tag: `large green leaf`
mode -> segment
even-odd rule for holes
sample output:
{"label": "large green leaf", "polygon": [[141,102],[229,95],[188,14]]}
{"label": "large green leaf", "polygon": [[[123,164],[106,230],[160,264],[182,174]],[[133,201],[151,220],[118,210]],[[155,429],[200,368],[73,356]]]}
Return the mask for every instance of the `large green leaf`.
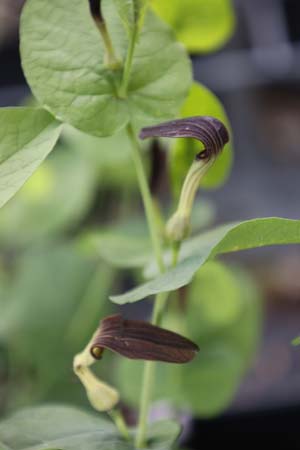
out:
{"label": "large green leaf", "polygon": [[[204,147],[199,141],[191,139],[179,139],[171,141],[170,158],[170,165],[172,185],[175,195],[179,195],[184,180],[190,166],[196,155]],[[220,100],[210,91],[202,85],[198,83],[194,83],[191,89],[188,97],[184,105],[181,113],[182,117],[187,117],[199,115],[203,115],[216,117],[230,129],[229,121]],[[232,143],[228,142],[216,161],[201,182],[201,186],[207,188],[215,188],[225,181],[231,168],[232,162]]]}
{"label": "large green leaf", "polygon": [[[175,290],[189,283],[198,269],[209,259],[220,253],[231,252],[258,247],[296,243],[300,243],[300,221],[280,218],[268,218],[264,219],[256,219],[238,223],[227,224],[192,238],[184,242],[180,256],[180,262],[175,268],[171,269],[138,287],[122,295],[114,296],[110,297],[113,302],[120,304],[131,303],[160,292],[171,291]],[[170,263],[170,255],[166,254],[166,262]],[[154,275],[156,271],[154,268]]]}
{"label": "large green leaf", "polygon": [[188,50],[193,53],[202,52],[209,52],[217,49],[224,45],[233,33],[235,21],[231,0],[153,0],[153,6],[158,15],[174,28],[178,39],[185,44]]}
{"label": "large green leaf", "polygon": [[[261,318],[260,297],[254,284],[247,274],[223,267],[213,262],[209,262],[204,270],[200,270],[186,293],[184,314],[181,309],[175,309],[173,303],[163,326],[180,333],[190,338],[199,345],[200,351],[196,358],[189,364],[179,366],[167,364],[158,364],[156,376],[158,381],[155,385],[154,394],[155,399],[164,399],[183,409],[189,408],[195,416],[210,417],[223,411],[231,402],[243,375],[253,359],[261,333]],[[142,376],[143,363],[121,359],[116,373],[118,386],[124,399],[132,405],[136,407],[139,400],[140,380]],[[235,313],[232,314],[233,306],[230,302],[230,296],[233,291],[236,298],[234,302]],[[209,306],[210,314],[207,314],[208,303],[214,297],[214,304]],[[226,315],[225,311],[224,300],[228,310]],[[223,312],[219,313],[220,308]]]}
{"label": "large green leaf", "polygon": [[[77,409],[65,406],[44,406],[39,408],[22,410],[0,424],[0,440],[1,450],[44,450],[48,449],[71,450],[134,450],[133,444],[122,439],[114,425],[106,419],[92,415]],[[149,428],[148,439],[150,443],[145,450],[170,450],[179,433],[180,427],[176,422],[165,421],[155,423]]]}
{"label": "large green leaf", "polygon": [[42,109],[28,108],[1,108],[0,114],[0,207],[4,205],[20,188],[38,167],[54,147],[61,131],[61,127],[50,114]]}
{"label": "large green leaf", "polygon": [[[172,32],[150,11],[146,14],[143,28],[135,49],[127,99],[120,98],[118,94],[122,70],[110,70],[104,66],[104,51],[100,34],[89,12],[88,1],[76,0],[69,2],[62,0],[28,0],[23,11],[21,23],[21,47],[22,61],[25,74],[34,94],[42,104],[60,119],[86,132],[99,136],[110,135],[123,127],[131,118],[137,128],[175,116],[183,102],[191,83],[191,66],[184,49],[175,42]],[[124,61],[128,45],[128,37],[113,2],[107,0],[103,0],[101,5],[118,59]]]}

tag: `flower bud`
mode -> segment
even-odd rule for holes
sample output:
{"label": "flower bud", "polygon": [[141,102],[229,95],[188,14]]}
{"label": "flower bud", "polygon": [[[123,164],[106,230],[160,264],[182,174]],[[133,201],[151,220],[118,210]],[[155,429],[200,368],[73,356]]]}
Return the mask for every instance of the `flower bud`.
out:
{"label": "flower bud", "polygon": [[[90,351],[91,342],[95,339],[96,332],[92,338],[92,339],[82,352],[75,356],[73,362],[73,369],[75,373],[81,381],[86,390],[87,396],[92,406],[98,411],[109,411],[113,409],[119,401],[119,396],[118,392],[107,384],[99,380],[92,372],[89,367],[96,361]],[[100,351],[97,352],[98,360],[100,357]],[[103,351],[101,350],[101,355]]]}
{"label": "flower bud", "polygon": [[92,372],[88,367],[82,366],[78,366],[74,368],[74,371],[81,381],[84,386],[86,390],[87,396],[90,402],[94,409],[100,412],[109,411],[113,409],[117,405],[119,401],[119,395],[117,391],[105,383],[99,380]]}

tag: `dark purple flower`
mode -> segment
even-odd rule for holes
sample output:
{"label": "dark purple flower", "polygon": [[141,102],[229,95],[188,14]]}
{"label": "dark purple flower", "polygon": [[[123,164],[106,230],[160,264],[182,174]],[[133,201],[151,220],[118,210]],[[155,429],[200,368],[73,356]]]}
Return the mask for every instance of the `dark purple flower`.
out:
{"label": "dark purple flower", "polygon": [[126,357],[132,359],[138,359],[158,361],[173,363],[186,363],[192,360],[199,350],[198,346],[188,339],[168,330],[155,326],[143,321],[122,319],[121,315],[115,315],[106,318],[100,322],[99,332],[96,336],[90,348],[92,356],[97,359],[100,359],[104,348],[109,349]]}
{"label": "dark purple flower", "polygon": [[213,117],[207,116],[195,116],[162,123],[158,125],[143,128],[140,133],[140,138],[143,139],[157,137],[184,138],[193,138],[199,140],[204,144],[204,148],[197,156],[198,159],[210,159],[216,157],[221,151],[225,145],[229,140],[229,134],[224,124],[219,120]]}

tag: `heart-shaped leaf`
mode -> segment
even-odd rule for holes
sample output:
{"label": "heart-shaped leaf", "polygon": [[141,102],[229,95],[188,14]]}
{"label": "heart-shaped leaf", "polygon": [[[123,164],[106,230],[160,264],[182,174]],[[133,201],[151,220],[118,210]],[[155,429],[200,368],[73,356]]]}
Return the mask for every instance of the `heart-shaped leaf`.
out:
{"label": "heart-shaped leaf", "polygon": [[[61,0],[28,0],[23,11],[21,23],[21,53],[24,72],[34,94],[40,102],[58,118],[88,133],[98,136],[105,136],[113,134],[131,120],[137,128],[172,117],[177,114],[191,84],[191,67],[185,50],[176,42],[168,27],[149,11],[146,15],[143,27],[135,49],[127,98],[120,98],[119,91],[122,75],[122,67],[115,71],[104,66],[104,49],[101,36],[90,14],[88,0],[75,0],[68,2]],[[116,9],[115,3],[107,0],[101,0],[102,11],[118,59],[123,63],[126,56],[128,45],[128,36]]]}

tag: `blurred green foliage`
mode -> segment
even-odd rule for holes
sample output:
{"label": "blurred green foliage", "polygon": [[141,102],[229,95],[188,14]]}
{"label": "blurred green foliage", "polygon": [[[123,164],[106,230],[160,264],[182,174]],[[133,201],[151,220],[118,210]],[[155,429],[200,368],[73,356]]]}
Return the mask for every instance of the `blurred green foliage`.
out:
{"label": "blurred green foliage", "polygon": [[235,24],[235,17],[233,7],[231,0],[153,0],[153,10],[174,29],[177,37],[187,48],[191,53],[204,53],[216,50],[225,44],[233,33]]}

